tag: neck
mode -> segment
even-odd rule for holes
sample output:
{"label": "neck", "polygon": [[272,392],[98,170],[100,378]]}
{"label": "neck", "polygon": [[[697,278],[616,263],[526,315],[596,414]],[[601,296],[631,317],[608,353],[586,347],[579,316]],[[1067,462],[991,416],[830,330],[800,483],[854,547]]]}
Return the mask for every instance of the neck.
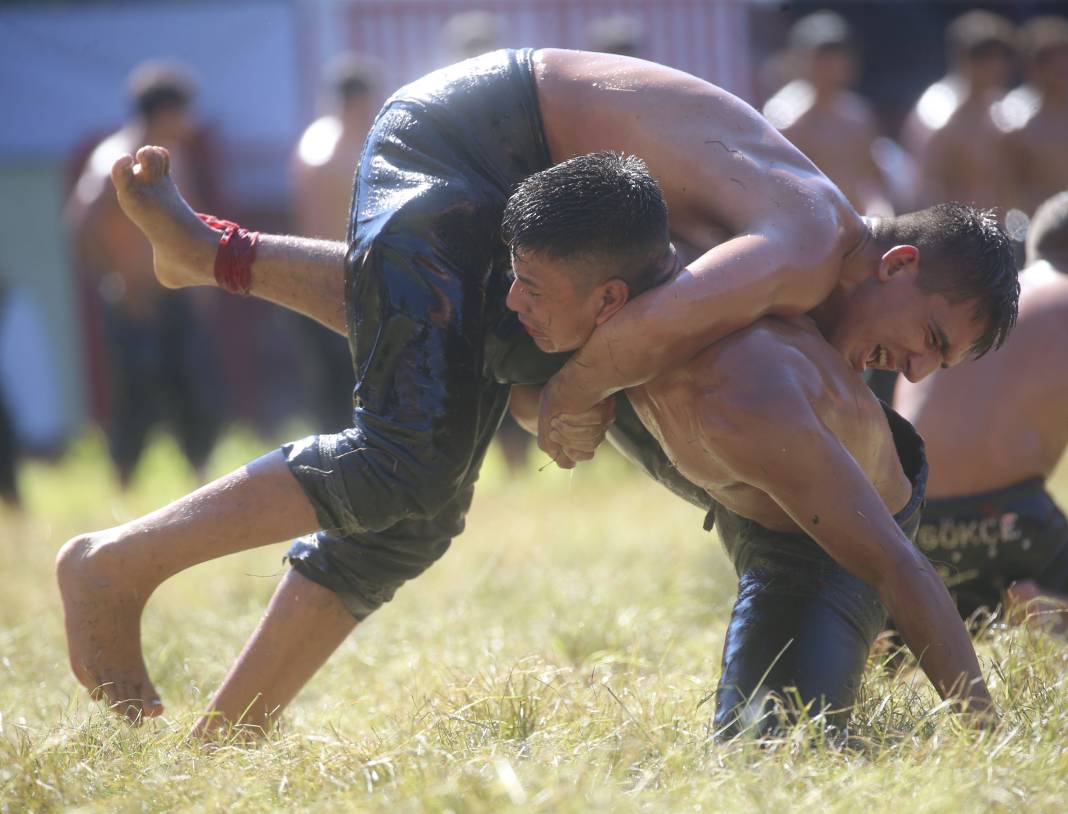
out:
{"label": "neck", "polygon": [[366,106],[358,103],[352,103],[342,107],[339,117],[343,132],[347,134],[359,131],[367,131],[369,124]]}
{"label": "neck", "polygon": [[838,283],[827,298],[808,313],[825,337],[831,334],[845,311],[855,291],[875,274],[884,250],[876,241],[873,231],[877,218],[862,218],[864,228],[856,243],[843,257],[842,268]]}

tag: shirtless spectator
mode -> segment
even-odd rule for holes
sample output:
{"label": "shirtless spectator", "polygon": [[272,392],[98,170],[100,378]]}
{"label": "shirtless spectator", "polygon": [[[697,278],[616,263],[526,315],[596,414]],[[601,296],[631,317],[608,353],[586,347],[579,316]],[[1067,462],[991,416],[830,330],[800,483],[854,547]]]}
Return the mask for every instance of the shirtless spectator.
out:
{"label": "shirtless spectator", "polygon": [[[304,131],[292,158],[291,171],[294,192],[293,215],[297,233],[303,236],[340,241],[346,238],[348,209],[353,193],[353,182],[365,138],[380,104],[377,71],[371,63],[355,54],[345,54],[332,63],[327,72],[332,109],[316,120]],[[347,346],[341,337],[311,321],[301,321],[299,329],[308,349],[304,366],[309,378],[309,407],[316,426],[339,431],[351,423],[352,366]]]}
{"label": "shirtless spectator", "polygon": [[1002,17],[987,11],[969,11],[954,20],[947,29],[947,46],[951,62],[950,73],[927,89],[919,99],[905,124],[903,140],[920,165],[918,200],[920,206],[944,200],[956,200],[983,207],[1004,206],[1008,188],[1002,161],[1001,131],[997,128],[991,114],[991,105],[1001,98],[1011,84],[1015,57],[1015,32],[1011,23]]}
{"label": "shirtless spectator", "polygon": [[1006,205],[1020,210],[1029,217],[1042,201],[1063,190],[1068,190],[1068,19],[1057,16],[1043,16],[1031,19],[1021,27],[1021,37],[1027,68],[1027,85],[1012,92],[995,110],[995,121],[1006,131],[1004,159],[1010,186]]}
{"label": "shirtless spectator", "polygon": [[1004,605],[1010,615],[1025,614],[1029,621],[1065,635],[1068,631],[1068,522],[1046,489],[1046,482],[1068,445],[1068,190],[1043,203],[1032,222],[1027,241],[1028,266],[1021,274],[1020,316],[1013,336],[998,353],[952,370],[943,370],[919,383],[899,382],[894,406],[913,422],[926,440],[930,469],[927,505],[916,542],[943,574],[963,618]]}
{"label": "shirtless spectator", "polygon": [[843,17],[833,12],[821,11],[802,17],[792,27],[789,38],[790,48],[798,62],[800,76],[776,92],[764,106],[763,113],[788,139],[812,160],[843,192],[857,211],[870,215],[892,214],[882,174],[873,157],[872,146],[879,135],[874,113],[867,101],[853,91],[858,72],[856,46],[851,28]]}
{"label": "shirtless spectator", "polygon": [[455,13],[446,21],[443,32],[445,48],[450,61],[474,57],[501,47],[498,17],[493,11],[473,9]]}
{"label": "shirtless spectator", "polygon": [[174,177],[191,190],[191,199],[200,206],[203,200],[189,147],[195,130],[189,107],[194,93],[192,82],[180,68],[163,63],[146,63],[130,74],[129,91],[134,113],[130,121],[94,149],[67,205],[78,269],[90,278],[102,324],[106,350],[108,449],[122,487],[129,485],[152,427],[163,420],[170,425],[183,452],[200,479],[218,432],[218,376],[189,292],[171,292],[160,288],[147,275],[153,264],[152,246],[121,211],[108,173],[116,158],[145,144],[165,145],[174,155]]}

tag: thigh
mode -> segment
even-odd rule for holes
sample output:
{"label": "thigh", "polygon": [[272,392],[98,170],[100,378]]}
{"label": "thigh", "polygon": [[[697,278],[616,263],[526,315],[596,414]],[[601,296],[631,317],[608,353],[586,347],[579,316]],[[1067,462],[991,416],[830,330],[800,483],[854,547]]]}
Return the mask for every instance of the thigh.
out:
{"label": "thigh", "polygon": [[872,590],[836,566],[809,567],[797,561],[789,566],[755,564],[742,574],[724,648],[722,673],[716,696],[716,728],[720,738],[730,738],[747,730],[759,735],[769,733],[784,723],[778,702],[783,702],[788,720],[798,708],[808,708],[810,716],[826,710],[830,723],[843,728],[855,701],[871,644],[885,620],[885,610]]}
{"label": "thigh", "polygon": [[362,620],[390,600],[403,583],[418,576],[447,551],[453,538],[462,532],[473,493],[473,484],[469,484],[434,517],[405,519],[381,531],[342,535],[323,531],[298,539],[286,554],[286,559],[299,574],[335,592],[355,619]]}
{"label": "thigh", "polygon": [[380,115],[365,146],[355,193],[355,221],[346,272],[346,313],[355,374],[353,428],[287,450],[294,473],[311,499],[326,531],[347,535],[383,531],[405,521],[433,518],[456,496],[461,486],[476,475],[481,457],[507,406],[507,388],[485,374],[484,343],[489,324],[504,301],[488,288],[508,261],[498,230],[507,192],[479,171],[455,144],[437,135],[441,125],[428,113],[395,102]]}

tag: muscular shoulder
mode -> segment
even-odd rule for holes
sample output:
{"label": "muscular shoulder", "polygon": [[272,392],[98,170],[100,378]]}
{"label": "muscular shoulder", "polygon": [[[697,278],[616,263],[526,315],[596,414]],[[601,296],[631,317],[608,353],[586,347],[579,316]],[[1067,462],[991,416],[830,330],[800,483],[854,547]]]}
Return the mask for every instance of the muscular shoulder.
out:
{"label": "muscular shoulder", "polygon": [[776,226],[797,252],[806,235],[818,234],[815,244],[826,246],[823,235],[834,234],[843,200],[835,187],[807,158],[746,102],[718,87],[683,72],[634,58],[551,49],[538,52],[537,82],[546,134],[554,160],[600,150],[616,150],[640,155],[663,186],[671,214],[672,229],[704,249],[711,248],[701,236],[702,224],[714,223],[734,234]]}
{"label": "muscular shoulder", "polygon": [[710,374],[699,389],[700,405],[697,414],[703,435],[723,462],[738,478],[762,478],[764,461],[781,459],[781,450],[793,447],[798,439],[834,436],[869,466],[872,450],[879,446],[873,428],[886,426],[882,408],[860,378],[824,339],[808,318],[766,318],[727,339],[707,357],[694,361]]}
{"label": "muscular shoulder", "polygon": [[750,326],[727,337],[697,356],[690,364],[694,379],[700,390],[705,409],[710,419],[725,418],[733,422],[763,422],[773,415],[782,418],[798,417],[797,407],[810,407],[812,395],[819,391],[827,364],[826,351],[833,353],[807,317],[788,318],[764,317]]}

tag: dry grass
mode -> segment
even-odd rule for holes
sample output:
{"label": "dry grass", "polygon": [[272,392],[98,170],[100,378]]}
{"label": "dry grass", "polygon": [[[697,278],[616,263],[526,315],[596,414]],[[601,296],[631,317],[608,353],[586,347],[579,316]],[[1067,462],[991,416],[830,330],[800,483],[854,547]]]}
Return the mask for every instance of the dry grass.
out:
{"label": "dry grass", "polygon": [[[56,550],[69,535],[139,514],[193,486],[167,443],[156,444],[132,494],[119,496],[106,475],[98,445],[89,440],[57,468],[32,465],[23,472],[29,513],[0,518],[0,781],[0,811],[313,810],[476,812],[779,811],[879,812],[1064,811],[1068,793],[1067,646],[1026,631],[994,629],[979,650],[1005,721],[999,732],[966,732],[939,707],[920,676],[893,679],[874,669],[865,688],[848,749],[812,740],[803,729],[766,748],[745,742],[719,747],[710,742],[710,706],[735,579],[714,538],[700,530],[701,515],[607,455],[570,477],[550,470],[508,480],[491,460],[465,534],[444,559],[359,629],[288,711],[281,727],[256,750],[230,745],[212,753],[184,743],[185,733],[253,626],[281,571],[281,545],[203,566],[165,586],[149,604],[145,622],[146,656],[169,709],[164,717],[133,730],[90,703],[68,671],[51,565]],[[232,436],[216,458],[219,472],[256,453],[257,443]]]}

